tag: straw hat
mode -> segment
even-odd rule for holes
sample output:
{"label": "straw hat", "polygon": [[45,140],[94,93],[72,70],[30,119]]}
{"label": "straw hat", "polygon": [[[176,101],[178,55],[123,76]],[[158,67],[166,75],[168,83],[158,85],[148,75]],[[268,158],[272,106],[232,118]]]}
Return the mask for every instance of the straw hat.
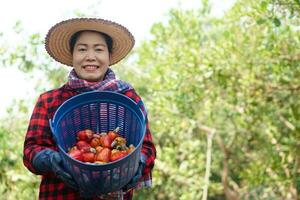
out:
{"label": "straw hat", "polygon": [[68,66],[72,66],[72,55],[70,51],[69,40],[73,34],[79,31],[86,30],[91,30],[105,33],[111,37],[113,41],[112,51],[111,56],[110,65],[117,63],[127,55],[133,47],[135,42],[133,35],[123,26],[117,23],[110,21],[102,19],[96,18],[75,18],[67,20],[58,23],[51,28],[48,33],[45,40],[45,46],[47,53],[57,61]]}

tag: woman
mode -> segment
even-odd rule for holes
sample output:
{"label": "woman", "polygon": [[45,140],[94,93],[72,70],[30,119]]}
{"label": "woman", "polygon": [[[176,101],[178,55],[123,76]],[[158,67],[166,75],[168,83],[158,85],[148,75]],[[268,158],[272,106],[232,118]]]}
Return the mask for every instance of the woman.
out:
{"label": "woman", "polygon": [[[53,140],[48,121],[53,118],[55,112],[62,103],[68,99],[78,94],[89,91],[115,91],[123,94],[131,98],[140,106],[144,113],[146,112],[142,101],[130,84],[115,78],[115,74],[109,67],[125,57],[130,51],[134,45],[134,39],[131,33],[124,27],[119,24],[107,20],[92,18],[76,18],[60,22],[52,27],[49,31],[46,38],[45,45],[46,49],[50,56],[60,63],[73,67],[69,75],[68,80],[62,87],[48,91],[40,95],[33,111],[30,121],[24,144],[24,156],[23,161],[25,166],[33,173],[42,176],[39,195],[39,199],[81,199],[77,186],[71,175],[62,167],[62,160],[58,152],[58,148]],[[121,195],[123,199],[132,199],[133,193],[133,189],[141,187],[147,187],[151,186],[152,181],[151,173],[156,155],[156,151],[153,143],[147,120],[146,132],[142,147],[141,157],[138,169],[136,174],[129,184],[124,187],[123,192],[115,193],[93,198],[94,199],[110,199],[115,198],[116,194]]]}

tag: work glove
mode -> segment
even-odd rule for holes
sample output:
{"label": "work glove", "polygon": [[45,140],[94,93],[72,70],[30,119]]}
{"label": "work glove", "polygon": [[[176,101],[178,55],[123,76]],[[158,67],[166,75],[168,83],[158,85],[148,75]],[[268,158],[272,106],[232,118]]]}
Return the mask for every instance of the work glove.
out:
{"label": "work glove", "polygon": [[37,153],[33,159],[33,165],[38,171],[43,173],[52,172],[60,179],[69,186],[73,188],[74,189],[78,189],[78,187],[76,183],[72,177],[62,166],[62,159],[59,153],[56,151],[50,149],[46,149],[41,151]]}
{"label": "work glove", "polygon": [[139,162],[139,165],[136,173],[129,183],[123,187],[123,191],[128,191],[128,190],[136,188],[138,184],[139,180],[142,176],[142,173],[146,165],[145,161],[142,158]]}

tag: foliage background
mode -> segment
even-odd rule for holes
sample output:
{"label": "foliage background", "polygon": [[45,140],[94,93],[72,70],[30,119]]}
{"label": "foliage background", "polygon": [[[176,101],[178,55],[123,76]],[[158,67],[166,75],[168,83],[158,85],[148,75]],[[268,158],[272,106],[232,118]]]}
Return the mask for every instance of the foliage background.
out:
{"label": "foliage background", "polygon": [[[138,191],[134,199],[178,199],[182,200],[199,199],[227,199],[231,200],[242,199],[299,199],[300,183],[299,152],[300,140],[300,110],[299,101],[300,49],[299,18],[300,4],[299,0],[240,0],[221,18],[211,17],[209,1],[203,0],[200,9],[184,11],[179,9],[170,10],[167,21],[154,24],[151,30],[152,38],[144,42],[134,50],[128,58],[114,67],[120,78],[131,82],[146,103],[149,113],[151,128],[158,152],[154,173],[154,185],[152,189]],[[32,34],[16,47],[5,46],[2,33],[0,37],[1,62],[3,67],[12,65],[30,77],[38,75],[46,78],[37,80],[36,95],[30,99],[14,102],[0,122],[0,199],[30,199],[37,198],[39,178],[29,173],[22,164],[22,154],[23,142],[32,107],[40,92],[59,86],[65,82],[68,70],[54,62],[43,52],[43,37],[39,34]],[[21,33],[20,24],[16,24],[16,32]],[[209,182],[205,179],[205,175],[209,175]],[[208,187],[208,197],[204,194]],[[212,142],[211,149],[208,143]]]}

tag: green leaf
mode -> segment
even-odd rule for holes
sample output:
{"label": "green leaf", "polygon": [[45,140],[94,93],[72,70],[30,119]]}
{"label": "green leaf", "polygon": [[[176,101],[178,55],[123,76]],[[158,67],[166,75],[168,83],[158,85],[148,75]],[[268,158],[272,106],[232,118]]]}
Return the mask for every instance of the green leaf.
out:
{"label": "green leaf", "polygon": [[276,17],[274,19],[273,17],[273,22],[276,27],[279,27],[281,25],[281,21]]}
{"label": "green leaf", "polygon": [[255,22],[259,25],[260,25],[266,22],[266,20],[262,18],[259,19]]}
{"label": "green leaf", "polygon": [[267,1],[263,1],[262,3],[261,1],[260,7],[262,12],[265,12],[267,8],[268,4],[268,2]]}

